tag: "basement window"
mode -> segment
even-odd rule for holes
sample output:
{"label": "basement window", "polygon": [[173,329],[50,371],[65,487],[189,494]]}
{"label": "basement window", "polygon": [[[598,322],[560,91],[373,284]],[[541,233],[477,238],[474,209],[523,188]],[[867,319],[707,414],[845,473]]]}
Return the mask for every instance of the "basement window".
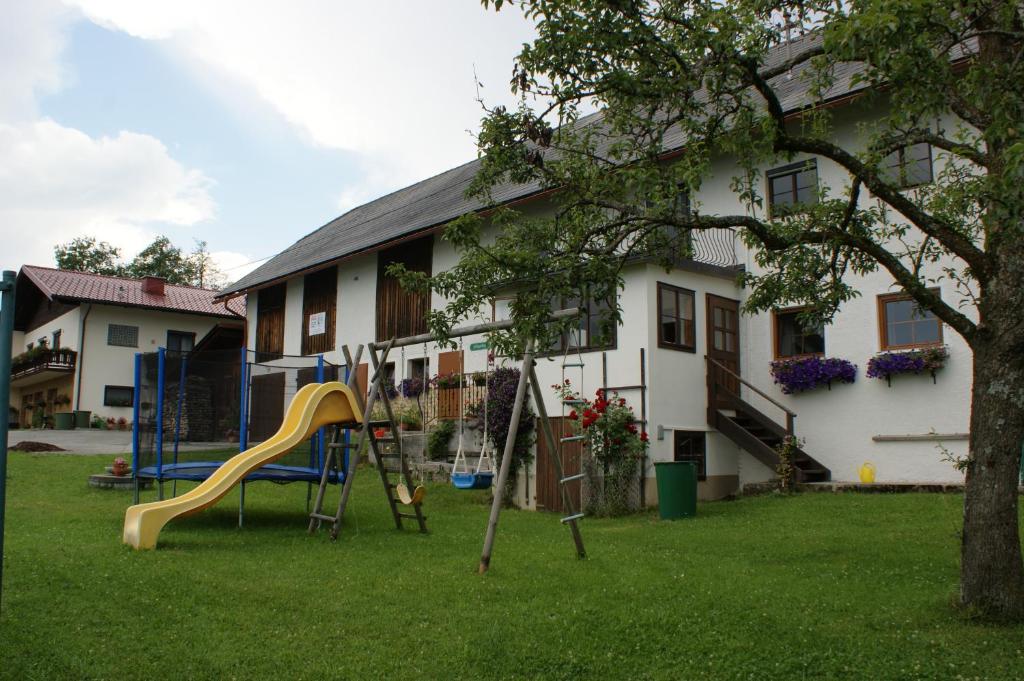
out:
{"label": "basement window", "polygon": [[674,430],[673,435],[674,443],[674,461],[681,462],[691,462],[697,464],[697,476],[700,481],[706,480],[706,433],[702,431],[692,431]]}
{"label": "basement window", "polygon": [[104,406],[115,407],[129,407],[133,406],[134,396],[134,388],[129,386],[119,386],[107,385],[104,389]]}

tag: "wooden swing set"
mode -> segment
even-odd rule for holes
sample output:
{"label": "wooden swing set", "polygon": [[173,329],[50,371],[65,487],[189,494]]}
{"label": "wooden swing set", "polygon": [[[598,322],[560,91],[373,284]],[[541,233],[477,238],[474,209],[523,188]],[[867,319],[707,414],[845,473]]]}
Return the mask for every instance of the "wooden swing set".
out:
{"label": "wooden swing set", "polygon": [[[334,426],[330,442],[327,446],[322,478],[310,518],[309,532],[313,533],[325,522],[331,522],[330,538],[337,538],[350,494],[360,456],[368,447],[372,450],[375,462],[397,529],[403,529],[403,520],[415,520],[421,532],[428,532],[422,508],[426,488],[415,483],[404,453],[400,432],[384,382],[388,357],[394,349],[437,341],[433,334],[422,334],[366,345],[373,371],[365,403],[359,390],[353,390],[363,414],[362,424]],[[535,341],[530,338],[525,345],[515,399],[497,478],[479,566],[481,575],[489,569],[502,503],[502,492],[506,485],[527,391],[531,391],[542,435],[550,451],[557,451],[558,445],[545,408],[542,390],[536,374]],[[563,503],[568,512],[562,523],[568,525],[578,558],[587,557],[577,522],[584,516],[576,508],[565,484],[578,476],[564,477],[560,456],[553,459],[561,486]],[[345,451],[350,456],[336,512],[333,516],[324,513],[324,499],[332,468],[341,467]],[[392,483],[384,461],[383,438],[377,436],[377,429],[385,429],[398,447],[399,481]],[[514,322],[508,320],[461,327],[452,330],[448,337],[457,338],[509,329]],[[357,367],[364,349],[360,344],[353,358],[348,346],[341,347],[348,368]],[[578,307],[552,313],[550,322],[578,316]],[[387,419],[372,422],[371,416],[379,400]],[[478,461],[477,470],[471,474],[474,483],[487,478]],[[357,371],[349,370],[348,387],[355,388]],[[462,478],[464,484],[454,481],[460,489],[481,488],[466,484],[469,478]]]}

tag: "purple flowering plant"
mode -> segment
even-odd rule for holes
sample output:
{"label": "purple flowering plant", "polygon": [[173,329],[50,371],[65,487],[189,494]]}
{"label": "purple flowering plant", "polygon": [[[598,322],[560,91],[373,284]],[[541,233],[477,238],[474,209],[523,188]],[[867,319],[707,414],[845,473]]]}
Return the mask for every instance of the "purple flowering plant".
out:
{"label": "purple flowering plant", "polygon": [[920,374],[927,371],[933,375],[938,370],[944,367],[949,355],[948,349],[945,345],[904,351],[880,353],[868,360],[867,377],[884,379],[888,380],[891,376],[906,373]]}
{"label": "purple flowering plant", "polygon": [[775,383],[780,385],[783,393],[790,394],[812,390],[822,385],[831,386],[831,382],[854,383],[857,372],[857,366],[848,360],[837,358],[826,358],[818,356],[809,356],[772,361],[771,372]]}

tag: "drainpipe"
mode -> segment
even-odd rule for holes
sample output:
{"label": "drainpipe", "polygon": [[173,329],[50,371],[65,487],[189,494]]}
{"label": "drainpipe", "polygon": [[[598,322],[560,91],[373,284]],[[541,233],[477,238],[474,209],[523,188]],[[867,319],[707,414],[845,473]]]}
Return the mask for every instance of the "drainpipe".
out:
{"label": "drainpipe", "polygon": [[84,361],[85,337],[86,323],[92,308],[92,304],[86,304],[87,308],[80,323],[79,348],[77,358],[77,386],[74,411],[78,411],[81,407],[80,403],[82,388],[82,377]]}

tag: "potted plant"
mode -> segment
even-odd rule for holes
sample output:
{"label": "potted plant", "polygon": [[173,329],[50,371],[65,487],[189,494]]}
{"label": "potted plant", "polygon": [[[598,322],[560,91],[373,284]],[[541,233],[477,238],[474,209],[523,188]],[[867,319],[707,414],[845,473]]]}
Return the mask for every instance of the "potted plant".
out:
{"label": "potted plant", "polygon": [[89,426],[94,429],[101,429],[105,427],[105,422],[103,418],[97,415],[95,415],[90,418]]}
{"label": "potted plant", "polygon": [[130,472],[130,468],[124,457],[116,457],[113,463],[111,471],[114,476],[125,476]]}
{"label": "potted plant", "polygon": [[[75,420],[74,413],[70,411],[57,411],[54,415],[55,429],[60,430],[70,430],[74,428],[75,424]],[[65,408],[72,402],[68,395],[61,393],[54,397],[54,405],[55,409]]]}
{"label": "potted plant", "polygon": [[398,422],[400,428],[404,431],[420,430],[422,427],[422,416],[416,403],[407,399],[401,398],[396,400],[392,403],[392,407],[395,417]]}
{"label": "potted plant", "polygon": [[854,383],[858,367],[845,359],[809,356],[772,361],[771,372],[774,382],[780,385],[783,393],[792,394],[812,390],[824,385],[830,390],[833,381],[841,383]]}
{"label": "potted plant", "polygon": [[123,431],[127,429],[129,423],[125,417],[121,417],[117,419],[117,426],[118,430]]}
{"label": "potted plant", "polygon": [[934,383],[936,379],[936,372],[943,368],[949,356],[948,348],[944,346],[935,346],[904,351],[888,352],[880,353],[868,360],[867,377],[885,379],[890,386],[892,376],[902,374],[920,374],[926,371],[930,373]]}
{"label": "potted plant", "polygon": [[111,417],[107,417],[105,422],[105,426],[106,430],[114,430],[117,424],[115,418]]}

